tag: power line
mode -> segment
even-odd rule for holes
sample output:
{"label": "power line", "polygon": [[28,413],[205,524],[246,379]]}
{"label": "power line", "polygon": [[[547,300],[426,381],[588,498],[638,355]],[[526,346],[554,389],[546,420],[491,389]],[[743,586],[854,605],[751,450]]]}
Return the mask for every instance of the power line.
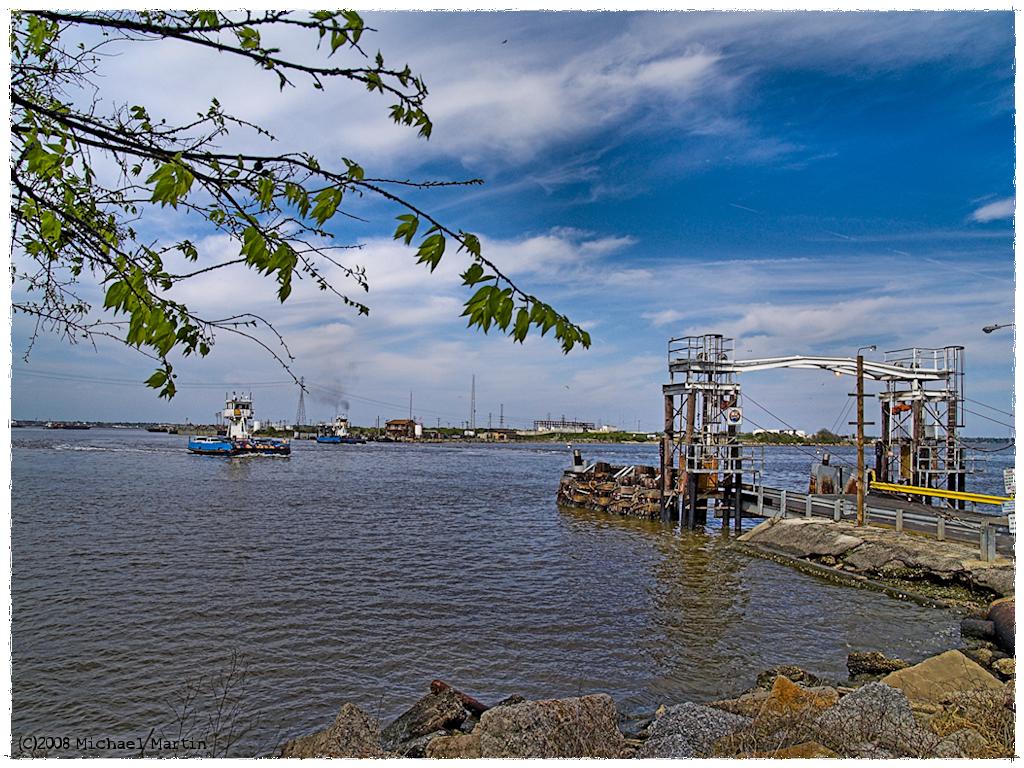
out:
{"label": "power line", "polygon": [[[815,452],[802,446],[793,444],[786,447],[792,447],[816,459],[820,460],[820,456]],[[844,461],[839,457],[834,456],[833,459],[835,463],[843,465],[852,470],[856,470],[855,466]],[[767,430],[767,428],[759,424],[744,413],[744,420],[749,422],[758,428]],[[763,407],[759,405],[756,401],[752,401],[756,405],[770,415],[778,419]],[[749,397],[745,395],[743,397]]]}
{"label": "power line", "polygon": [[996,412],[1007,416],[1014,417],[1015,414],[1012,412],[1004,411],[1000,409],[982,402],[965,397],[963,400],[978,405],[988,408]]}
{"label": "power line", "polygon": [[841,422],[845,419],[853,405],[854,401],[852,398],[848,398],[846,406],[840,409],[840,413],[830,427],[829,431],[833,433],[839,428]]}
{"label": "power line", "polygon": [[1014,425],[1006,423],[977,412],[970,410],[963,406],[964,411],[971,414],[1008,428],[1012,430],[1016,428]]}
{"label": "power line", "polygon": [[[37,371],[21,369],[14,369],[12,373],[18,376],[22,375],[59,381],[100,383],[107,385],[146,386],[145,381],[104,377],[93,377],[42,371]],[[175,381],[175,386],[179,388],[206,388],[219,389],[225,387],[263,388],[271,388],[287,386],[293,386],[295,382],[289,381],[261,382],[181,382]]]}

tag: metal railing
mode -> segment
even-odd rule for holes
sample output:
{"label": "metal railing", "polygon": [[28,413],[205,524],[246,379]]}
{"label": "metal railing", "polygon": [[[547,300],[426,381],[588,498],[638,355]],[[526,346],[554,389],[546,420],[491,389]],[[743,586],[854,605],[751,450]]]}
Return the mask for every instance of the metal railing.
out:
{"label": "metal railing", "polygon": [[[997,550],[1013,555],[1014,539],[1004,518],[994,517],[991,522],[948,514],[949,510],[924,511],[917,505],[911,508],[873,506],[868,498],[865,508],[865,523],[889,526],[901,534],[905,529],[933,536],[939,541],[952,540],[977,543],[981,560],[991,563],[996,557]],[[744,485],[741,497],[745,516],[775,518],[800,517],[810,518],[815,517],[829,518],[835,521],[856,520],[856,504],[853,498],[822,496],[760,486]]]}

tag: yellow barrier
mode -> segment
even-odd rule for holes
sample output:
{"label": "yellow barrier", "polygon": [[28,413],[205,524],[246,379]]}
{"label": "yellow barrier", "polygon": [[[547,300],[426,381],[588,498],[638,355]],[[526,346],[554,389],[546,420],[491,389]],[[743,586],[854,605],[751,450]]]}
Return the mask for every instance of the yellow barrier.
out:
{"label": "yellow barrier", "polygon": [[983,504],[1000,505],[1004,502],[1013,501],[1015,497],[1006,497],[975,493],[952,491],[915,486],[871,481],[869,485],[871,489],[890,492],[945,498]]}

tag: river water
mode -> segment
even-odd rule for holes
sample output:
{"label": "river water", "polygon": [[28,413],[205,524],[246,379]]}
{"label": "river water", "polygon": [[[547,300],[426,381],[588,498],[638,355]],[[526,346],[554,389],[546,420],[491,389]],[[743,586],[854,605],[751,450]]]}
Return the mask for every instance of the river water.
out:
{"label": "river water", "polygon": [[[393,444],[323,446],[295,441],[291,457],[222,459],[189,455],[185,437],[126,430],[56,431],[13,429],[12,554],[14,751],[30,751],[26,736],[69,738],[50,753],[119,754],[116,741],[158,735],[210,736],[214,694],[224,687],[235,712],[236,754],[267,751],[280,740],[326,726],[345,700],[383,718],[397,715],[425,693],[431,679],[439,677],[488,702],[516,692],[532,699],[608,691],[624,711],[652,709],[662,702],[714,699],[752,685],[759,670],[792,662],[826,677],[843,677],[847,651],[874,648],[914,660],[960,642],[955,615],[840,586],[729,549],[722,531],[682,534],[663,525],[556,508],[553,496],[568,456],[565,446]],[[767,473],[773,484],[805,489],[810,449],[768,448]],[[656,464],[657,446],[583,446],[587,459]],[[996,490],[997,460],[979,490]],[[225,684],[233,657],[245,678]],[[76,739],[93,739],[93,744],[76,750]],[[189,700],[192,714],[174,715]],[[835,453],[848,462],[850,448]]]}

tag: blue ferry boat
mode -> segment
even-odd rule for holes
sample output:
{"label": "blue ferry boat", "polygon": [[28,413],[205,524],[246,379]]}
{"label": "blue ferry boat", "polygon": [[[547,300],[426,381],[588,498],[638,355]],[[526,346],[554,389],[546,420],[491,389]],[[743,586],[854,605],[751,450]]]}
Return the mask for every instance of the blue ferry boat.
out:
{"label": "blue ferry boat", "polygon": [[228,424],[227,436],[194,436],[189,439],[188,450],[201,455],[228,456],[253,455],[271,455],[286,456],[290,455],[290,442],[286,439],[252,437],[252,420],[253,412],[251,395],[239,395],[234,393],[228,398],[222,415]]}
{"label": "blue ferry boat", "polygon": [[362,444],[367,442],[363,439],[351,436],[348,432],[348,427],[349,423],[347,418],[338,415],[332,425],[323,427],[320,434],[316,437],[316,443],[327,444]]}
{"label": "blue ferry boat", "polygon": [[235,447],[233,443],[229,438],[217,436],[191,436],[188,443],[188,447],[189,451],[200,454],[219,455],[235,455]]}

